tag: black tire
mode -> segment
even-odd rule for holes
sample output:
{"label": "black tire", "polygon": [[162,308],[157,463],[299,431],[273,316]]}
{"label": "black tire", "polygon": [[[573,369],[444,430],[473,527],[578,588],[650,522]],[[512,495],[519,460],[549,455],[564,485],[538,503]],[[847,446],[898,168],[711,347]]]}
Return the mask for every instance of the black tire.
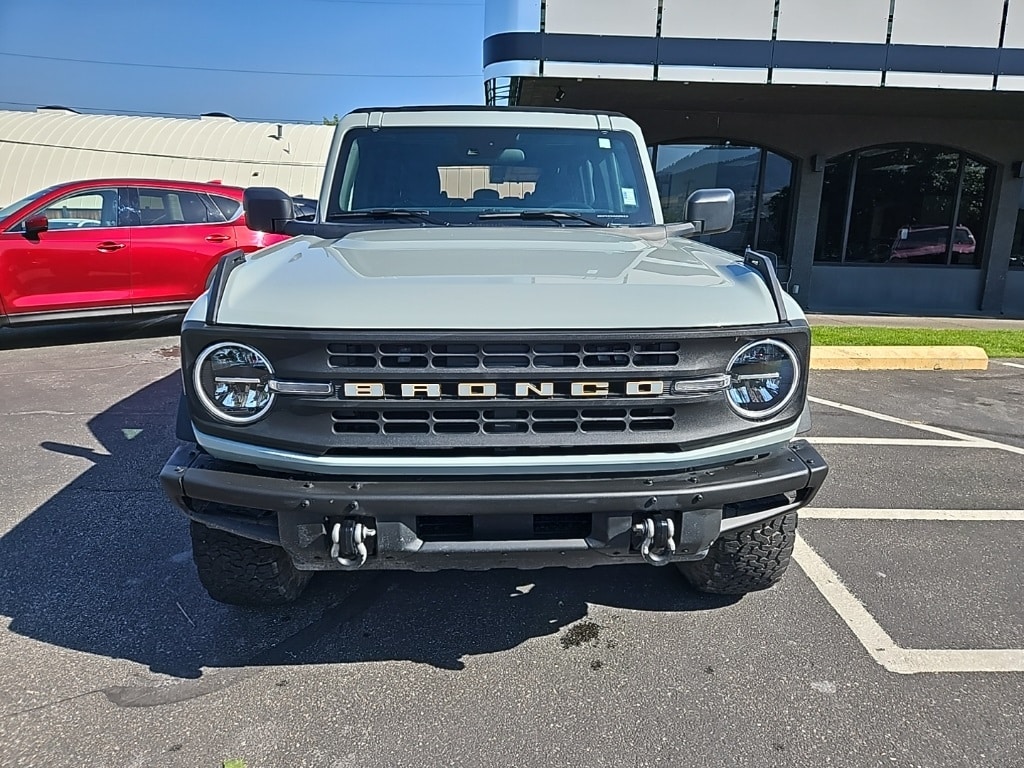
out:
{"label": "black tire", "polygon": [[706,557],[702,561],[677,563],[679,570],[690,584],[699,591],[718,594],[740,594],[767,589],[780,581],[789,566],[796,537],[797,513],[791,512],[751,526],[724,533],[711,547]]}
{"label": "black tire", "polygon": [[223,603],[242,606],[275,606],[291,602],[299,598],[313,573],[297,570],[286,551],[281,547],[252,540],[192,522],[190,527],[193,557],[201,583],[212,598]]}

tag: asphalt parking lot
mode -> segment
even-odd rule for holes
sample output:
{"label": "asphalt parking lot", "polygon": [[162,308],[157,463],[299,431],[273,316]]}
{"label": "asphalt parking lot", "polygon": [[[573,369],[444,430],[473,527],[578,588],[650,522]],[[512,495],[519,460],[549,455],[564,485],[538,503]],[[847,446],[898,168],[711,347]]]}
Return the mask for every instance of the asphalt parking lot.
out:
{"label": "asphalt parking lot", "polygon": [[175,444],[171,422],[178,389],[174,324],[125,329],[0,333],[0,687],[0,766],[215,766],[237,757],[249,768],[358,765],[573,766],[1024,766],[1024,634],[1019,543],[1024,533],[1024,367],[994,363],[988,372],[813,373],[814,442],[833,466],[828,483],[801,522],[797,562],[780,587],[736,601],[688,593],[675,570],[638,567],[576,571],[334,575],[318,577],[300,604],[254,613],[215,604],[201,590],[190,560],[186,522],[164,500],[155,477]]}

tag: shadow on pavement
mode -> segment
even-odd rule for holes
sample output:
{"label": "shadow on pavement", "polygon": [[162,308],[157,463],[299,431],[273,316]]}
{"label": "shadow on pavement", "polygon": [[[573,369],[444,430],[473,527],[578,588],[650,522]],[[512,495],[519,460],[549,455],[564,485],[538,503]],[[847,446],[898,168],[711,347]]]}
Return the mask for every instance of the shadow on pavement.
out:
{"label": "shadow on pavement", "polygon": [[[44,643],[141,664],[156,672],[184,678],[201,677],[203,668],[404,660],[460,670],[465,656],[507,650],[532,638],[551,636],[588,616],[589,603],[643,611],[698,611],[721,607],[736,600],[689,593],[676,569],[639,566],[568,570],[415,573],[334,573],[318,575],[298,604],[275,610],[244,610],[213,603],[200,586],[191,562],[186,520],[162,497],[157,474],[175,445],[172,422],[180,384],[176,372],[148,386],[91,419],[88,425],[107,453],[61,442],[59,433],[41,443],[48,450],[89,459],[93,465],[0,538],[0,614],[10,618],[9,631]],[[553,642],[576,644],[595,641],[600,628],[582,621]]]}
{"label": "shadow on pavement", "polygon": [[47,347],[131,339],[139,339],[179,335],[183,316],[160,316],[98,322],[75,322],[43,324],[25,327],[0,327],[0,350],[33,347]]}

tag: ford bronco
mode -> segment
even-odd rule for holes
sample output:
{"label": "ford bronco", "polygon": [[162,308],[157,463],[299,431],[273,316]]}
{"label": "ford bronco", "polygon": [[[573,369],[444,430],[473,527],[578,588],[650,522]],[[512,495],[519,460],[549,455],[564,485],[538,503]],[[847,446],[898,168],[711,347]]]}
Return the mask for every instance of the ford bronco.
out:
{"label": "ford bronco", "polygon": [[336,129],[315,214],[298,219],[292,198],[273,188],[250,188],[244,196],[247,225],[293,238],[257,252],[226,255],[184,320],[180,341],[184,389],[177,420],[178,447],[161,472],[162,487],[190,519],[194,558],[201,581],[214,599],[235,604],[277,604],[297,598],[314,572],[323,570],[581,567],[630,563],[673,564],[696,590],[737,594],[767,588],[783,577],[794,545],[798,510],[812,499],[827,474],[826,462],[798,434],[808,423],[806,393],[810,333],[799,307],[782,289],[769,258],[752,251],[737,257],[693,239],[731,228],[735,201],[730,189],[693,190],[684,222],[664,224],[652,168],[638,124],[619,114],[536,109],[427,107],[359,110],[344,117]]}

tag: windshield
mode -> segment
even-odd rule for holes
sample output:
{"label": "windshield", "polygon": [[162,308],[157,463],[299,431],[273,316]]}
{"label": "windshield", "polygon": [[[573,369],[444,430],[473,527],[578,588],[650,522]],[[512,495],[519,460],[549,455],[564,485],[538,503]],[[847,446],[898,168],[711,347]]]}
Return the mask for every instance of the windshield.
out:
{"label": "windshield", "polygon": [[29,205],[58,187],[54,186],[39,191],[5,207],[0,209],[0,221],[6,218],[25,206]]}
{"label": "windshield", "polygon": [[[354,130],[345,135],[325,220],[343,219],[348,212],[396,209],[422,211],[444,224],[473,223],[492,225],[529,223],[538,226],[587,225],[587,220],[606,226],[654,224],[654,216],[635,139],[627,132],[566,129],[444,126]],[[579,215],[557,219],[524,215],[536,211],[559,211]],[[509,217],[483,216],[496,213],[509,213]]]}

